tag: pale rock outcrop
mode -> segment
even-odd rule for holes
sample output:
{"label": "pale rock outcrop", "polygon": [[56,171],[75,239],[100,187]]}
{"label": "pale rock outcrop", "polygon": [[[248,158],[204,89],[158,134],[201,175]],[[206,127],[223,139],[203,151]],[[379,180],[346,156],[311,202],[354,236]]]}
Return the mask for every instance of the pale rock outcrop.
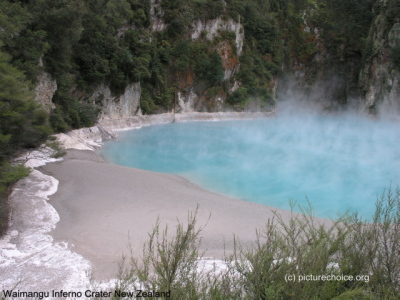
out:
{"label": "pale rock outcrop", "polygon": [[233,77],[233,76],[236,72],[238,69],[238,65],[236,68],[230,69],[225,69],[224,72],[224,78],[222,79],[227,80],[228,80]]}
{"label": "pale rock outcrop", "polygon": [[12,161],[18,164],[23,164],[27,167],[32,168],[36,168],[52,162],[62,161],[62,158],[56,158],[52,156],[57,153],[56,152],[56,151],[49,147],[45,146],[42,145],[41,147],[33,150],[27,150],[25,151],[19,156],[15,159]]}
{"label": "pale rock outcrop", "polygon": [[218,36],[220,31],[227,31],[234,32],[236,36],[235,43],[237,50],[237,55],[240,55],[242,53],[244,38],[244,30],[242,24],[231,19],[226,21],[219,18],[212,20],[210,20],[204,23],[200,20],[194,21],[192,25],[193,27],[191,34],[191,39],[196,39],[200,37],[203,32],[205,33],[208,40],[213,40],[217,36]]}
{"label": "pale rock outcrop", "polygon": [[153,31],[161,31],[165,30],[166,26],[166,25],[163,20],[163,11],[160,4],[161,0],[150,0],[150,13],[151,23],[151,27]]}
{"label": "pale rock outcrop", "polygon": [[48,112],[49,112],[56,107],[55,106],[52,102],[52,100],[53,96],[57,89],[57,84],[56,80],[52,78],[50,74],[46,72],[42,72],[37,78],[38,83],[37,84],[35,88],[35,100]]}
{"label": "pale rock outcrop", "polygon": [[135,26],[131,25],[125,25],[117,29],[117,35],[115,35],[119,38],[123,37],[124,34],[129,30],[134,30],[135,28]]}
{"label": "pale rock outcrop", "polygon": [[207,98],[194,92],[194,88],[192,86],[189,92],[178,91],[177,95],[177,99],[178,99],[177,103],[179,107],[174,111],[177,113],[183,113],[181,114],[196,112],[209,112],[207,113],[227,111],[224,103],[225,95],[220,93],[211,97]]}
{"label": "pale rock outcrop", "polygon": [[273,112],[222,112],[208,113],[194,112],[187,113],[169,113],[150,115],[137,115],[129,117],[117,119],[101,119],[96,126],[88,128],[83,128],[64,133],[57,134],[56,137],[58,141],[64,149],[93,150],[100,148],[104,141],[117,138],[117,132],[127,130],[140,128],[146,126],[160,124],[165,124],[177,122],[204,121],[234,120],[247,119],[264,118],[273,115]]}
{"label": "pale rock outcrop", "polygon": [[231,93],[235,91],[240,87],[240,83],[238,81],[234,81],[233,86],[229,89],[229,93]]}
{"label": "pale rock outcrop", "polygon": [[90,150],[94,150],[100,148],[103,142],[103,141],[112,139],[116,137],[114,133],[111,131],[104,129],[102,125],[99,124],[93,127],[77,129],[66,133],[60,133],[56,135],[58,142],[62,145],[64,149]]}
{"label": "pale rock outcrop", "polygon": [[[209,40],[213,40],[219,36],[220,36],[223,31],[226,31],[235,33],[235,39],[234,44],[226,40],[220,41],[215,49],[221,57],[224,74],[223,80],[227,82],[229,86],[232,85],[238,85],[238,83],[230,82],[240,67],[239,58],[243,50],[244,34],[244,29],[240,21],[236,23],[233,19],[225,20],[218,18],[217,19],[209,20],[205,22],[201,20],[195,20],[192,24],[192,28],[190,34],[191,39],[197,39],[201,37],[204,37]],[[197,94],[192,84],[186,86],[186,93],[182,89],[178,94],[178,103],[180,107],[179,112],[208,111],[219,111],[224,110],[224,101],[227,95],[218,94],[211,98],[207,98],[207,96]]]}
{"label": "pale rock outcrop", "polygon": [[127,86],[123,94],[119,96],[113,96],[109,87],[102,85],[96,89],[91,98],[95,103],[99,103],[102,107],[100,119],[105,119],[109,118],[113,119],[124,118],[129,117],[135,115],[141,115],[140,103],[141,91],[140,83],[132,83]]}
{"label": "pale rock outcrop", "polygon": [[230,80],[239,69],[240,67],[239,60],[239,56],[234,50],[231,44],[227,41],[223,41],[218,45],[217,50],[222,60],[222,63],[224,71],[224,80]]}
{"label": "pale rock outcrop", "polygon": [[375,20],[371,28],[368,41],[372,46],[372,52],[370,61],[365,65],[360,74],[360,85],[364,96],[364,100],[361,104],[361,109],[371,113],[376,113],[386,111],[395,112],[400,110],[400,71],[395,69],[391,57],[391,49],[395,47],[400,47],[400,23],[395,23],[386,35],[385,32],[385,17],[383,11]]}
{"label": "pale rock outcrop", "polygon": [[151,125],[172,123],[179,122],[206,121],[234,120],[264,118],[271,116],[275,113],[273,111],[269,112],[217,112],[209,113],[201,112],[179,113],[168,113],[152,115],[133,116],[133,117],[121,119],[105,119],[99,121],[99,125],[107,132],[117,134],[113,132],[132,129],[137,129],[142,127]]}
{"label": "pale rock outcrop", "polygon": [[197,94],[193,92],[193,87],[188,94],[185,94],[179,91],[178,94],[178,103],[180,107],[180,112],[184,113],[191,112],[195,111],[195,106],[199,99],[199,98]]}

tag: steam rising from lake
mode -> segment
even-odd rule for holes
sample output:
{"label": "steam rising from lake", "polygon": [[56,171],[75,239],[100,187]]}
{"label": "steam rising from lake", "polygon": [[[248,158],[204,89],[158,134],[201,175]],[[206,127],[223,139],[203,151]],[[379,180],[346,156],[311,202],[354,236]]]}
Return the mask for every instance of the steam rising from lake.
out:
{"label": "steam rising from lake", "polygon": [[109,142],[100,151],[111,163],[159,172],[178,174],[207,189],[245,200],[283,209],[289,209],[289,199],[296,200],[298,204],[305,206],[308,198],[312,205],[316,216],[325,217],[336,217],[337,213],[348,210],[357,211],[364,217],[371,217],[375,207],[376,198],[390,185],[397,186],[400,181],[400,129],[398,121],[374,120],[364,116],[346,113],[334,114],[322,114],[296,109],[296,111],[284,110],[269,119],[237,121],[179,123],[164,125],[157,125],[122,133],[118,142]]}

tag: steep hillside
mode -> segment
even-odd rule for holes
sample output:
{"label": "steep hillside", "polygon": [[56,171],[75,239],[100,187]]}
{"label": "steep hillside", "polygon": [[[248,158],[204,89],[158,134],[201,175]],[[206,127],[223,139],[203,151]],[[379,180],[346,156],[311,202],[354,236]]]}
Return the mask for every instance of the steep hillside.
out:
{"label": "steep hillside", "polygon": [[363,108],[370,113],[375,113],[380,110],[386,110],[398,112],[400,105],[400,1],[395,1],[386,0],[382,1],[378,1],[374,7],[375,17],[371,26],[366,44],[366,51],[364,64],[360,74],[360,86],[363,98]]}
{"label": "steep hillside", "polygon": [[10,56],[10,64],[25,73],[26,78],[33,82],[34,97],[49,114],[49,123],[56,132],[93,125],[98,118],[120,118],[138,114],[150,114],[166,112],[215,111],[248,111],[271,110],[279,99],[295,94],[315,103],[326,109],[342,109],[350,104],[359,106],[371,113],[376,113],[380,103],[398,103],[399,41],[399,0],[243,0],[150,0],[146,1],[132,0],[75,0],[9,1],[1,0],[0,18],[2,50]]}

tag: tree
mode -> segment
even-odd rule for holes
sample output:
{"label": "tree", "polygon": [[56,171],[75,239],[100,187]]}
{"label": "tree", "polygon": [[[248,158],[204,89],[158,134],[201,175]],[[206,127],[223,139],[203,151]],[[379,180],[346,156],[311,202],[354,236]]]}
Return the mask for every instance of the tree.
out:
{"label": "tree", "polygon": [[0,0],[0,40],[4,42],[4,43],[8,42],[18,34],[25,27],[27,22],[30,20],[31,16],[25,7],[20,6],[19,3],[12,3],[9,1]]}
{"label": "tree", "polygon": [[33,100],[33,94],[29,87],[29,83],[25,78],[24,74],[9,63],[10,56],[0,51],[0,163],[10,156],[15,150],[21,147],[34,147],[40,145],[50,131],[50,128],[46,126],[47,120],[46,114],[42,111],[38,109],[38,105]]}
{"label": "tree", "polygon": [[214,52],[211,56],[210,58],[203,58],[205,59],[199,61],[196,67],[196,73],[199,79],[206,81],[211,86],[212,86],[223,80],[224,75],[222,63],[222,60],[220,56],[217,52]]}

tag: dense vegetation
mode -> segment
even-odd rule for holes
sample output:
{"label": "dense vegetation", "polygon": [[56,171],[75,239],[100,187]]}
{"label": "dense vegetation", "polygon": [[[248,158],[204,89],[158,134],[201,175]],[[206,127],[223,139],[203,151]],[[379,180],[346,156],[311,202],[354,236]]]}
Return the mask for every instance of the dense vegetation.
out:
{"label": "dense vegetation", "polygon": [[205,255],[199,251],[201,228],[196,228],[196,214],[189,215],[188,222],[178,224],[175,236],[171,238],[166,229],[162,230],[157,223],[144,249],[142,259],[132,258],[127,266],[122,264],[115,290],[135,290],[139,288],[145,291],[171,291],[171,299],[253,299],[257,300],[270,299],[397,299],[400,292],[400,254],[398,250],[400,243],[400,189],[393,191],[389,189],[377,200],[375,214],[370,225],[356,215],[345,215],[330,224],[321,224],[313,218],[311,209],[305,210],[303,215],[293,213],[290,220],[285,221],[279,213],[261,229],[252,248],[242,247],[237,239],[233,255],[226,257],[224,266],[205,267],[197,258]]}
{"label": "dense vegetation", "polygon": [[[271,80],[283,70],[291,70],[300,64],[309,68],[315,73],[320,66],[314,60],[316,53],[324,46],[329,54],[324,62],[326,69],[354,73],[359,70],[372,17],[373,0],[355,1],[264,0],[228,1],[214,0],[171,0],[155,1],[153,9],[150,1],[124,0],[79,1],[75,0],[7,1],[2,0],[2,24],[7,30],[2,32],[3,50],[11,55],[11,63],[25,74],[30,81],[35,83],[38,74],[44,70],[48,72],[57,80],[58,88],[53,100],[57,108],[51,112],[50,123],[57,132],[94,124],[102,103],[87,101],[93,89],[102,84],[109,86],[115,95],[121,94],[129,83],[141,81],[142,89],[141,109],[146,115],[172,109],[177,91],[193,87],[198,94],[203,95],[209,100],[217,94],[228,97],[227,103],[238,109],[247,101],[256,98],[265,103],[273,103]],[[219,32],[219,36],[212,40],[206,39],[207,31],[195,40],[189,39],[194,19],[204,22],[217,18],[232,19],[243,24],[245,36],[243,54],[237,57],[234,32]],[[240,69],[230,81],[237,80],[242,84],[242,90],[231,95],[229,82],[223,81],[223,65],[221,59],[221,48],[232,46],[233,56],[240,64]],[[165,25],[165,30],[154,31],[151,27],[151,14]],[[208,105],[207,110],[213,110],[213,105]],[[319,30],[320,36],[314,32],[315,28]]]}
{"label": "dense vegetation", "polygon": [[8,187],[14,182],[22,177],[27,175],[27,170],[21,167],[14,167],[7,162],[10,156],[14,154],[18,149],[25,147],[37,147],[44,141],[51,130],[47,123],[48,116],[33,99],[33,93],[31,89],[31,85],[22,71],[12,64],[12,56],[4,50],[6,43],[10,44],[14,41],[11,37],[17,34],[27,20],[25,20],[27,11],[16,4],[12,4],[4,5],[2,0],[0,14],[0,24],[1,28],[0,33],[0,75],[0,235],[6,227],[8,220],[8,207],[6,201],[8,193]]}

